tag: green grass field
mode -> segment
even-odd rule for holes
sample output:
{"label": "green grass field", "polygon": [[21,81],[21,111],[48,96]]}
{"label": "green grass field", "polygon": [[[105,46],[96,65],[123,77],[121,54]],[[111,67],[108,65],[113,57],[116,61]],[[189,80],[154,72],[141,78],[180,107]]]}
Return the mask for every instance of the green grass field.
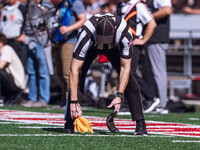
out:
{"label": "green grass field", "polygon": [[[28,124],[17,121],[10,121],[2,120],[0,114],[0,149],[5,150],[9,149],[18,150],[24,150],[28,149],[32,150],[41,150],[46,149],[50,150],[79,149],[87,150],[88,149],[111,149],[116,150],[121,149],[125,150],[132,149],[138,150],[142,149],[151,150],[173,150],[184,149],[196,150],[200,149],[200,139],[198,136],[194,137],[190,136],[191,137],[176,136],[160,134],[148,134],[148,136],[134,136],[132,132],[121,132],[118,134],[114,134],[107,131],[109,130],[94,130],[94,134],[88,133],[83,134],[79,133],[73,134],[66,134],[62,133],[63,126],[38,124]],[[166,115],[154,114],[146,114],[145,116],[146,120],[167,122],[174,123],[190,124],[191,125],[200,125],[200,111],[198,108],[195,113],[171,113]],[[7,107],[0,107],[0,112],[4,109],[9,110],[20,110],[34,112],[44,112],[49,113],[64,114],[64,111],[58,110],[53,110],[49,107],[44,109],[24,108],[19,106],[14,106],[10,107],[6,106]],[[89,108],[83,110],[83,116],[91,116],[106,117],[112,110],[104,109]],[[118,116],[118,118],[126,119],[130,119],[130,116]],[[197,126],[199,133],[196,134],[200,134],[200,128]]]}

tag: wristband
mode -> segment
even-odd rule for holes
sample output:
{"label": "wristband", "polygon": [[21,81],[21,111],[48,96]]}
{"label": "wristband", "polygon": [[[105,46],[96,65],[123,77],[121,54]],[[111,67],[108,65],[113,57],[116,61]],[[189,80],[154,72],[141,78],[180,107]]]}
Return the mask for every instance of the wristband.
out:
{"label": "wristband", "polygon": [[74,100],[72,101],[71,99],[70,104],[75,104],[79,103],[79,100]]}
{"label": "wristband", "polygon": [[121,92],[117,92],[116,94],[116,98],[117,97],[121,98],[122,102],[124,99],[124,94]]}

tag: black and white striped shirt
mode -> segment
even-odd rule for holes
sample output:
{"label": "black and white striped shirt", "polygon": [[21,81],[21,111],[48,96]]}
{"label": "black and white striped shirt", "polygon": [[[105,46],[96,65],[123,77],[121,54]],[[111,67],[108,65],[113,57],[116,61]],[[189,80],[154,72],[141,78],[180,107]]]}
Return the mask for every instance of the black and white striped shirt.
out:
{"label": "black and white striped shirt", "polygon": [[[88,20],[87,20],[83,26],[81,31],[80,31],[78,40],[74,49],[73,57],[79,60],[84,60],[85,58],[85,56],[89,48],[92,48],[93,46],[97,46],[97,49],[102,50],[104,46],[102,44],[98,44],[96,41],[96,29],[94,25],[91,21],[90,19]],[[131,58],[132,50],[132,46],[131,41],[133,37],[132,36],[131,30],[129,28],[126,21],[122,18],[118,19],[120,20],[119,25],[116,30],[115,41],[114,41],[119,47],[120,58],[121,57],[125,59],[127,59]],[[96,14],[95,17],[98,21],[98,18],[104,15],[108,15],[112,16],[115,21],[117,16],[113,16],[115,15],[108,13],[99,13],[101,14]],[[109,49],[113,48],[111,43],[108,47],[108,49]]]}

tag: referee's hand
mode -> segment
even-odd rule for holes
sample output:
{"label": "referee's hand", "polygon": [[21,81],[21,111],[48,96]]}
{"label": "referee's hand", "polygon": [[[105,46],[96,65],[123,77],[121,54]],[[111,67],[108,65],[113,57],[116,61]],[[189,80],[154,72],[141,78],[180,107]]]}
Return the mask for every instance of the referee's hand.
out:
{"label": "referee's hand", "polygon": [[114,99],[113,100],[109,106],[107,106],[107,108],[111,108],[113,105],[115,108],[113,112],[117,111],[116,117],[118,115],[121,105],[121,98],[117,97]]}
{"label": "referee's hand", "polygon": [[82,116],[82,109],[79,103],[71,103],[70,106],[71,117],[72,119],[76,119],[77,117]]}

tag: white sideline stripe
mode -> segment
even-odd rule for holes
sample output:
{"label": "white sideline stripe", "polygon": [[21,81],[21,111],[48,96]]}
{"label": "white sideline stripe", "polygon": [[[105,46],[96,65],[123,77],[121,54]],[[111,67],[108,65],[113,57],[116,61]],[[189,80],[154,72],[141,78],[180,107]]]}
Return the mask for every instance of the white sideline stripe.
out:
{"label": "white sideline stripe", "polygon": [[[146,129],[157,130],[158,128],[163,129],[167,130],[165,129],[167,128],[198,128],[194,126],[190,127],[192,126],[147,126],[149,125],[145,126],[148,128]],[[122,126],[115,124],[118,128],[135,128],[135,126]],[[172,130],[174,129],[169,129]]]}
{"label": "white sideline stripe", "polygon": [[[64,128],[62,127],[54,127],[50,126],[50,127],[45,126],[45,128],[43,125],[43,127],[29,126],[20,126],[17,128],[31,128],[36,129],[49,128]],[[93,129],[103,130],[105,130],[103,131],[108,130],[107,127],[103,127],[101,128],[97,127],[93,127]]]}
{"label": "white sideline stripe", "polygon": [[19,122],[20,123],[16,122],[0,122],[0,124],[33,124],[31,123]]}
{"label": "white sideline stripe", "polygon": [[[85,135],[81,134],[83,135],[79,134],[0,134],[0,138],[2,136],[79,136],[79,137],[83,136],[83,137],[85,136],[94,137],[92,136],[97,137],[133,137],[131,138],[139,137],[143,137],[145,136],[130,135]],[[148,135],[144,137],[168,137],[166,138],[170,137],[174,137],[169,135],[164,136],[152,135]]]}
{"label": "white sideline stripe", "polygon": [[148,117],[158,117],[160,116],[152,115],[148,115]]}
{"label": "white sideline stripe", "polygon": [[147,126],[147,128],[165,128],[163,129],[170,128],[196,128],[200,126]]}
{"label": "white sideline stripe", "polygon": [[13,124],[17,123],[16,124],[20,123],[29,124],[38,124],[42,125],[40,124],[47,125],[51,125],[64,126],[64,122],[63,124],[57,124],[49,123],[49,121],[39,121],[41,122],[35,121],[30,121],[22,120],[24,121],[14,120],[7,119],[3,119],[1,120],[9,121],[13,121]]}
{"label": "white sideline stripe", "polygon": [[46,127],[42,127],[30,126],[20,126],[17,128],[29,128],[36,129],[49,128],[64,128],[62,127],[48,127],[44,126]]}
{"label": "white sideline stripe", "polygon": [[200,143],[200,141],[190,141],[178,140],[174,140],[171,142],[178,143]]}
{"label": "white sideline stripe", "polygon": [[199,118],[187,118],[190,120],[200,120]]}
{"label": "white sideline stripe", "polygon": [[[188,131],[184,132],[154,132],[158,130],[150,130],[148,131],[152,131],[148,133],[157,134],[170,134],[178,136],[189,136],[191,135],[180,135],[176,133],[186,134],[188,134],[186,133],[190,134],[188,133],[199,134],[199,132],[186,132]],[[198,135],[194,136],[196,137]],[[199,137],[200,139],[200,136],[198,136]],[[191,137],[192,137],[193,136],[191,136]]]}
{"label": "white sideline stripe", "polygon": [[48,118],[52,118],[55,119],[53,118],[59,119],[63,119],[64,121],[64,115],[56,115],[58,116],[52,115],[53,116],[47,115],[30,115],[32,114],[28,115],[30,114],[26,115],[22,114],[24,115],[9,115],[9,117],[16,118],[31,118],[29,119],[34,118],[46,118],[44,119]]}
{"label": "white sideline stripe", "polygon": [[129,112],[119,112],[118,115],[131,115],[131,113]]}
{"label": "white sideline stripe", "polygon": [[159,134],[164,135],[170,135],[175,137],[179,136],[177,137],[189,137],[192,138],[190,137],[200,138],[200,136],[198,135],[191,135],[193,136],[189,135],[180,135],[171,133],[167,133],[166,131],[166,133],[160,132],[147,132],[150,134],[156,134],[161,135]]}
{"label": "white sideline stripe", "polygon": [[183,133],[189,133],[187,134],[191,133],[200,134],[200,132],[191,132],[185,131],[187,132],[183,132],[177,131],[179,132],[164,132],[168,134],[170,133],[170,134]]}

